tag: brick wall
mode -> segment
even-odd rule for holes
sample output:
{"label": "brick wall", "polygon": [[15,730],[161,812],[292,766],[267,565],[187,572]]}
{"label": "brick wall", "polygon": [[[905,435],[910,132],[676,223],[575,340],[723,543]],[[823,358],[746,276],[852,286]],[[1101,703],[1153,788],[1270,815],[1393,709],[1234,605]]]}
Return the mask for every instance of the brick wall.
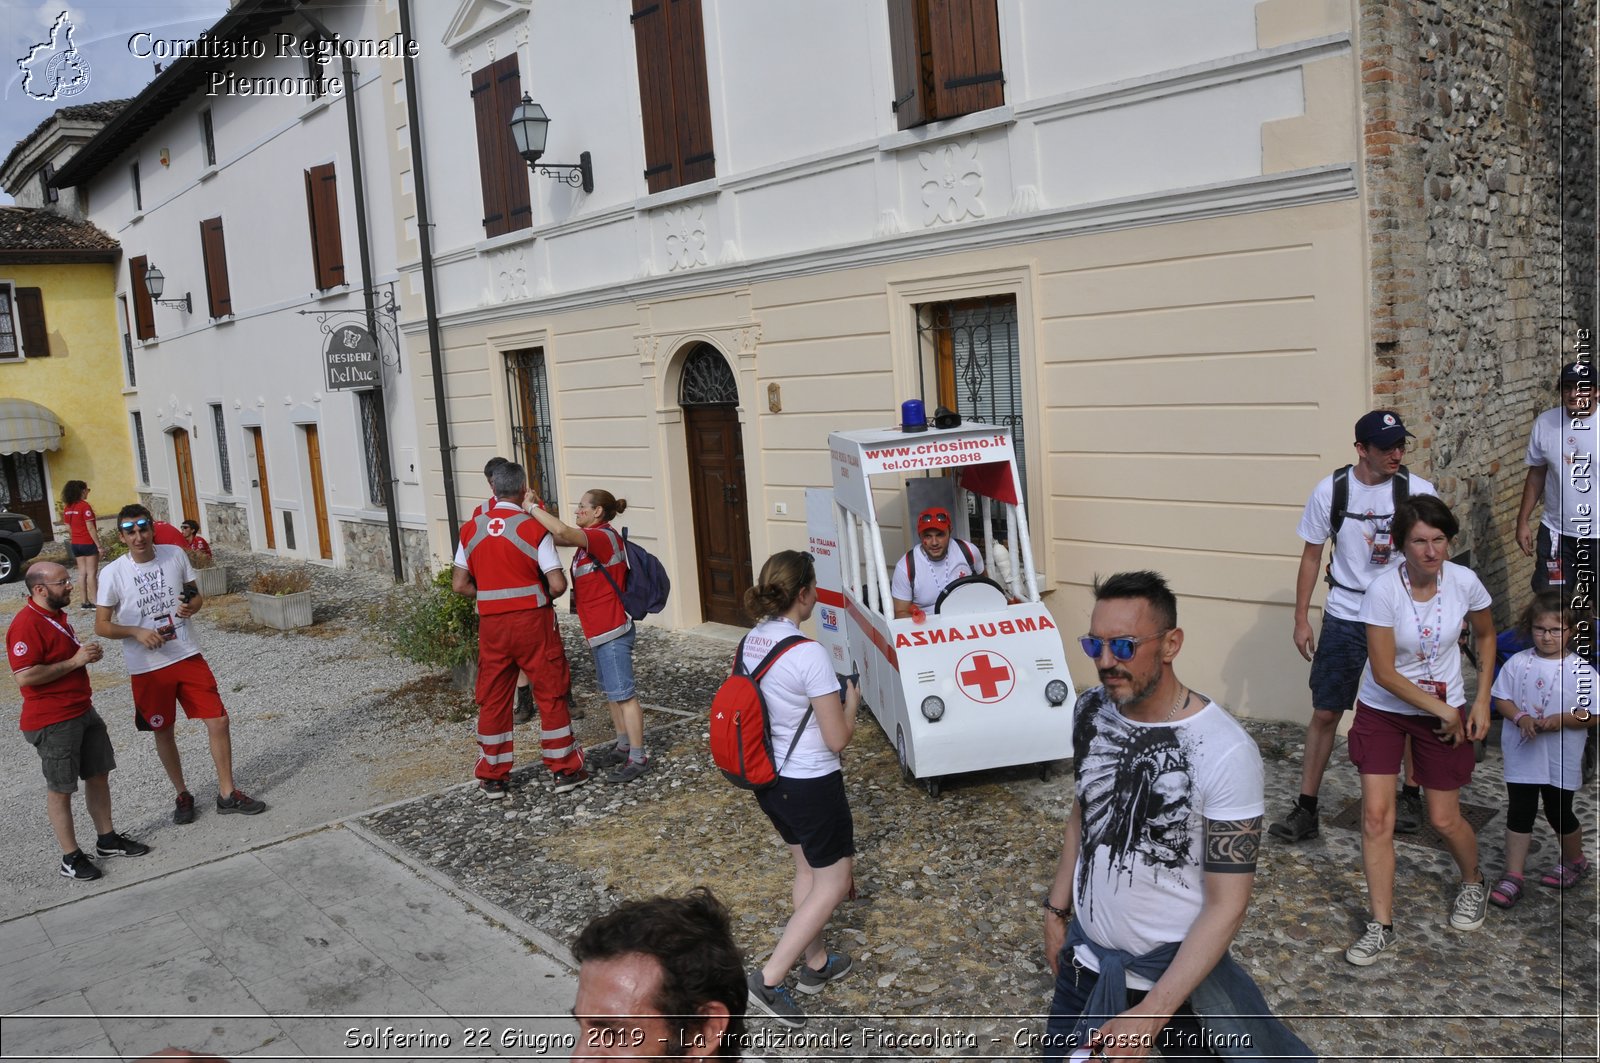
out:
{"label": "brick wall", "polygon": [[1525,471],[1521,458],[1533,416],[1557,402],[1553,382],[1580,329],[1593,329],[1595,310],[1595,0],[1360,0],[1359,44],[1371,273],[1371,328],[1375,403],[1397,408],[1418,437],[1409,463],[1436,484],[1463,522],[1457,549],[1473,551],[1473,564],[1495,596],[1501,622],[1525,599],[1530,565],[1514,545],[1514,523]]}

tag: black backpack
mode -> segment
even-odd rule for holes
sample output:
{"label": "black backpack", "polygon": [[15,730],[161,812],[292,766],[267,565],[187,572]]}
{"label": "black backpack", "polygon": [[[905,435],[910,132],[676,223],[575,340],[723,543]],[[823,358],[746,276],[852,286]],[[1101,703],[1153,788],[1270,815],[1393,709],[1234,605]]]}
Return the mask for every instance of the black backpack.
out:
{"label": "black backpack", "polygon": [[[975,574],[976,570],[973,554],[965,542],[952,536],[953,543],[959,547],[969,569]],[[908,581],[911,593],[911,600],[914,601],[915,574],[916,567],[911,553],[917,548],[913,547],[913,551],[909,551],[905,558],[908,569]]]}
{"label": "black backpack", "polygon": [[[1347,516],[1364,519],[1367,514],[1351,514],[1347,512],[1349,497],[1349,480],[1353,466],[1347,464],[1333,472],[1332,495],[1330,518],[1330,541],[1336,550],[1337,535]],[[1410,476],[1408,467],[1402,464],[1390,481],[1393,502],[1396,506],[1410,496]],[[1332,587],[1341,587],[1332,576],[1332,554],[1325,570],[1325,582]]]}

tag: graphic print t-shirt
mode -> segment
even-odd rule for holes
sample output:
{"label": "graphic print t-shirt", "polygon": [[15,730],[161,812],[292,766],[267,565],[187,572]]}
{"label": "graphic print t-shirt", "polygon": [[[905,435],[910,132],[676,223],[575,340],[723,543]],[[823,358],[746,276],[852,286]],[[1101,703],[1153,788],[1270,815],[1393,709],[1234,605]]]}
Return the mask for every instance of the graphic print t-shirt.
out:
{"label": "graphic print t-shirt", "polygon": [[[1097,686],[1081,695],[1074,710],[1074,743],[1077,754],[1076,799],[1081,812],[1082,832],[1075,877],[1076,910],[1087,936],[1094,942],[1139,956],[1164,943],[1182,941],[1203,907],[1204,821],[1248,820],[1264,814],[1263,765],[1255,742],[1223,707],[1213,702],[1192,716],[1167,725],[1130,722]],[[1079,962],[1097,972],[1099,964],[1086,946],[1077,949]],[[1148,990],[1152,983],[1129,974],[1128,987]]]}
{"label": "graphic print t-shirt", "polygon": [[199,654],[201,650],[193,638],[191,623],[177,615],[184,583],[195,581],[196,577],[185,551],[175,546],[156,545],[154,559],[142,565],[134,561],[131,554],[125,554],[100,571],[97,605],[112,607],[112,621],[120,625],[158,629],[170,624],[174,627],[174,637],[157,650],[148,650],[133,637],[121,640],[129,675],[151,672]]}

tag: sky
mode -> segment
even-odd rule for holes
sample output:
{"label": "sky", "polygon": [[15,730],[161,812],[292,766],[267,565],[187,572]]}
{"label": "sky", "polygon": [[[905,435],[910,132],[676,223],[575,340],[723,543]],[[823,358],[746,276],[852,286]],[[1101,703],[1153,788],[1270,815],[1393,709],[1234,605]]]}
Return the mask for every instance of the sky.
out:
{"label": "sky", "polygon": [[[61,106],[134,96],[156,76],[153,60],[132,55],[128,39],[143,30],[161,39],[193,39],[227,12],[228,0],[59,0],[0,0],[0,117],[0,159],[7,155],[15,144]],[[50,100],[33,99],[24,88],[19,62],[29,56],[33,46],[49,41],[52,28],[64,10],[73,26],[72,44],[87,67],[86,83],[79,93]],[[42,94],[50,83],[38,75],[27,86],[33,92]],[[0,190],[0,205],[13,200]]]}

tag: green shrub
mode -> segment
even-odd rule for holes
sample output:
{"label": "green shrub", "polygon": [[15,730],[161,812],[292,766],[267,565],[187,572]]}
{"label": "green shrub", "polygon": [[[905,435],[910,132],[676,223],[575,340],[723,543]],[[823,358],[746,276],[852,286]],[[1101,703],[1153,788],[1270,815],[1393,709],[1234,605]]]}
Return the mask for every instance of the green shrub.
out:
{"label": "green shrub", "polygon": [[285,571],[266,569],[258,572],[249,584],[249,590],[254,593],[279,596],[311,590],[312,582],[310,576],[306,571],[298,569]]}
{"label": "green shrub", "polygon": [[128,547],[121,540],[116,529],[101,533],[98,537],[99,541],[105,552],[102,564],[108,563],[122,556],[128,552]]}
{"label": "green shrub", "polygon": [[421,664],[445,668],[453,668],[476,660],[478,648],[478,619],[473,598],[455,593],[451,588],[452,570],[447,567],[425,582],[420,580],[415,584],[392,594],[387,608],[376,618],[383,634],[399,655]]}

